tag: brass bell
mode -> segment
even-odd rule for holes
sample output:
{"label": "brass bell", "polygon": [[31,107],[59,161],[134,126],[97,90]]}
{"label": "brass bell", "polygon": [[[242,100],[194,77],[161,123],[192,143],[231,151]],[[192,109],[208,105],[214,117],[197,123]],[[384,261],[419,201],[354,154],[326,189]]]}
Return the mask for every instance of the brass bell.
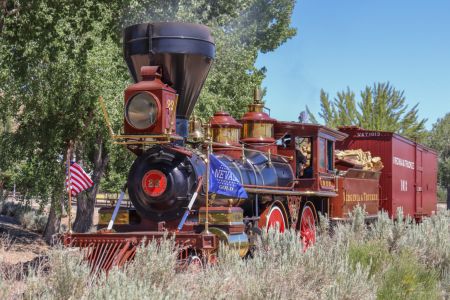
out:
{"label": "brass bell", "polygon": [[202,130],[203,125],[200,119],[199,119],[194,115],[193,115],[190,120],[189,125],[189,130],[188,141],[191,142],[195,143],[200,142],[204,140],[204,135],[203,128]]}

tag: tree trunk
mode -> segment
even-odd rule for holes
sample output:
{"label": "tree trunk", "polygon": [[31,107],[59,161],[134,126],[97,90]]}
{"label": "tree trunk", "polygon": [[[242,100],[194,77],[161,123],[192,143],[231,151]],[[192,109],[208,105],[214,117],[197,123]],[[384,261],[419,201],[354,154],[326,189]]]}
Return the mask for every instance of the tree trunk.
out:
{"label": "tree trunk", "polygon": [[[52,244],[57,241],[54,241],[54,235],[59,233],[60,229],[61,221],[61,214],[64,209],[64,203],[65,189],[60,191],[60,195],[58,192],[52,194],[51,205],[50,210],[47,222],[43,235],[44,240],[48,243]],[[68,141],[68,146],[66,152],[66,157],[70,158],[72,149],[72,141]],[[69,210],[70,208],[70,202],[69,204]]]}
{"label": "tree trunk", "polygon": [[[14,2],[14,8],[8,7],[8,1],[6,0],[1,0],[0,3],[1,12],[0,17],[0,34],[2,34],[5,19],[8,17],[18,13],[19,11]],[[10,10],[7,9],[9,8]]]}
{"label": "tree trunk", "polygon": [[[67,210],[71,208],[71,204],[69,203],[68,203],[67,208],[67,209],[66,211],[65,198],[63,197],[62,196],[60,201],[61,213],[61,217],[63,218],[67,216]],[[66,201],[68,202],[70,201]]]}
{"label": "tree trunk", "polygon": [[60,210],[57,206],[61,205],[59,200],[54,200],[52,201],[51,202],[50,212],[49,214],[47,223],[44,231],[43,236],[44,239],[47,243],[52,244],[57,241],[53,240],[55,234],[59,233],[61,223],[61,219]]}
{"label": "tree trunk", "polygon": [[[73,231],[81,233],[88,232],[93,224],[93,219],[95,199],[96,192],[90,191],[89,192],[83,193],[77,197],[77,211],[75,221],[73,225]],[[91,194],[95,194],[92,198]]]}
{"label": "tree trunk", "polygon": [[448,186],[447,187],[447,210],[450,210],[450,185]]}
{"label": "tree trunk", "polygon": [[0,202],[3,202],[6,198],[4,187],[3,181],[0,181]]}
{"label": "tree trunk", "polygon": [[98,191],[100,181],[104,174],[109,160],[109,155],[103,153],[104,150],[103,145],[103,139],[100,135],[97,139],[97,146],[95,150],[94,157],[94,169],[92,178],[94,185],[84,193],[79,196],[77,200],[77,211],[75,221],[73,225],[73,231],[81,233],[88,232],[91,228],[93,224],[93,220],[94,210],[96,195]]}

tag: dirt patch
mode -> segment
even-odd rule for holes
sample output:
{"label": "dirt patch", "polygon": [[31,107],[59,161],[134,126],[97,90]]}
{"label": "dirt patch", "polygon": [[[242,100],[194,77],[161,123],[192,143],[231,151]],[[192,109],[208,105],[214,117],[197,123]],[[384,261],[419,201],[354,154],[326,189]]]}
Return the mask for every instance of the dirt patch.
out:
{"label": "dirt patch", "polygon": [[[23,263],[28,263],[40,257],[45,256],[51,247],[43,240],[41,234],[28,230],[23,228],[18,220],[10,216],[0,215],[0,264],[4,266],[11,266]],[[61,219],[62,231],[68,230],[68,218],[67,214]],[[95,207],[93,225],[96,226],[98,222],[98,207]],[[76,205],[72,205],[72,223],[75,219],[76,211]]]}
{"label": "dirt patch", "polygon": [[24,229],[17,220],[11,217],[0,215],[0,263],[9,264],[25,263],[31,261],[39,256],[45,255],[50,248],[42,238],[40,234]]}

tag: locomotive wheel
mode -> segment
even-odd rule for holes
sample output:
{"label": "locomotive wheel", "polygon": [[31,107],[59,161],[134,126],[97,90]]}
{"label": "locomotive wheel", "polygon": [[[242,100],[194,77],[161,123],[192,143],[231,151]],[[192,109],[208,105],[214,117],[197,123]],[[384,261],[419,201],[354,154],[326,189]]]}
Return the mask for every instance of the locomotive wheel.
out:
{"label": "locomotive wheel", "polygon": [[313,210],[310,205],[305,205],[302,211],[300,221],[300,234],[303,245],[303,248],[305,252],[309,247],[310,247],[315,244],[316,238],[316,233],[315,216]]}
{"label": "locomotive wheel", "polygon": [[283,214],[281,210],[278,206],[273,206],[267,215],[267,220],[266,225],[267,229],[272,228],[278,226],[279,232],[284,232],[286,226]]}
{"label": "locomotive wheel", "polygon": [[203,263],[200,257],[195,255],[193,255],[188,258],[188,268],[195,272],[198,272],[203,269]]}
{"label": "locomotive wheel", "polygon": [[207,264],[213,266],[217,264],[218,262],[218,258],[216,254],[214,253],[208,256]]}

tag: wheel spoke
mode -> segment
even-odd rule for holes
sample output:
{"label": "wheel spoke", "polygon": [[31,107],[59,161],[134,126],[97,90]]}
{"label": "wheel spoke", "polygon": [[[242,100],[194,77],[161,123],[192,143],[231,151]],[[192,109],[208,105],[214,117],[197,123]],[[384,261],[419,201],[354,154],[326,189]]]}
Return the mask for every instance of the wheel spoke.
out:
{"label": "wheel spoke", "polygon": [[280,232],[284,232],[285,228],[285,222],[283,214],[281,210],[278,206],[273,206],[270,210],[267,217],[267,223],[266,225],[267,229],[277,227]]}
{"label": "wheel spoke", "polygon": [[310,246],[314,245],[316,237],[316,233],[315,220],[313,212],[310,206],[305,206],[303,209],[300,222],[300,233],[302,242],[304,247],[304,251],[306,251]]}

